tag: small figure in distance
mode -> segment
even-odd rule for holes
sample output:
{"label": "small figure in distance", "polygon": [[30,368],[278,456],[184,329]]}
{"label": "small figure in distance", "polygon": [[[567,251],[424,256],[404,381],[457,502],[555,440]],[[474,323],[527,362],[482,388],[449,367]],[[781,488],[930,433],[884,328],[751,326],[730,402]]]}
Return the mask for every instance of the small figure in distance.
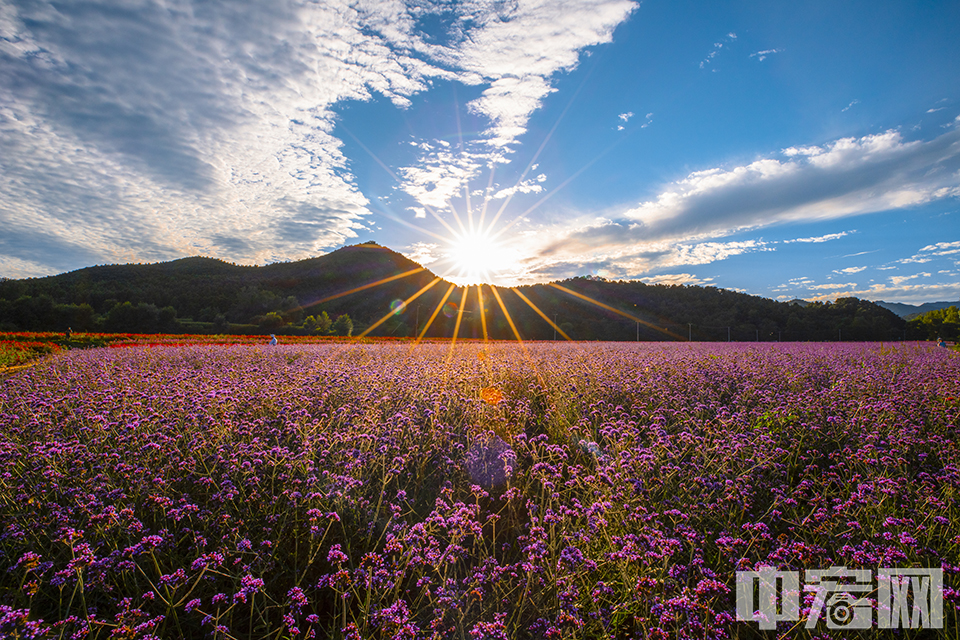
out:
{"label": "small figure in distance", "polygon": [[278,344],[278,341],[275,335],[276,334],[271,334],[271,340],[269,341],[269,345],[274,346]]}
{"label": "small figure in distance", "polygon": [[949,347],[943,339],[938,337],[938,347]]}
{"label": "small figure in distance", "polygon": [[71,339],[72,331],[70,327],[69,326],[66,330],[65,335],[65,339],[69,341]]}

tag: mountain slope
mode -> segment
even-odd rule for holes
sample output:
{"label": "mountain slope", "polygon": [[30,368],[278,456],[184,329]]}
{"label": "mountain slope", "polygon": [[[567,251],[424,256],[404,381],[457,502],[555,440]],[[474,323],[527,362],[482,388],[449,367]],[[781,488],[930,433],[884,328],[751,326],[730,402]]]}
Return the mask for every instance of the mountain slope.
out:
{"label": "mountain slope", "polygon": [[932,311],[945,309],[951,306],[959,306],[960,302],[945,302],[947,301],[925,303],[920,305],[915,305],[900,303],[891,303],[882,301],[878,301],[876,304],[893,312],[899,316],[906,319]]}
{"label": "mountain slope", "polygon": [[0,282],[0,326],[9,330],[58,330],[171,331],[305,331],[304,318],[326,314],[332,319],[345,313],[352,318],[356,332],[380,322],[370,335],[415,336],[433,318],[428,336],[451,336],[459,322],[459,337],[494,338],[552,339],[564,335],[584,340],[887,340],[905,337],[903,319],[875,304],[851,298],[831,304],[811,303],[804,307],[710,287],[647,285],[639,281],[613,282],[588,277],[516,288],[455,287],[402,255],[373,243],[342,248],[326,255],[301,261],[260,266],[239,266],[211,258],[193,257],[160,264],[97,266],[51,277]]}

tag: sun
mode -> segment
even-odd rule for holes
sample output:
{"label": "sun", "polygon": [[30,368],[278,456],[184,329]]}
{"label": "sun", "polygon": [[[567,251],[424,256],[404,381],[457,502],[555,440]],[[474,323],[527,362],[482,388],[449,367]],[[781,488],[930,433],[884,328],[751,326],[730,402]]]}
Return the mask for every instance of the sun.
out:
{"label": "sun", "polygon": [[492,274],[496,271],[503,268],[507,257],[505,248],[486,234],[474,233],[468,233],[460,236],[451,242],[450,259],[456,273],[451,279],[461,285],[471,285],[489,283],[492,279]]}

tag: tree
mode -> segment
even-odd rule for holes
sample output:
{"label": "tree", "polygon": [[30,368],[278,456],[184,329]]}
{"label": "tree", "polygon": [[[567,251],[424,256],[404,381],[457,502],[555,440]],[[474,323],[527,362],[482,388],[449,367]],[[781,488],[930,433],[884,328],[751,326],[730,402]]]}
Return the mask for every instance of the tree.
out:
{"label": "tree", "polygon": [[270,312],[263,316],[259,323],[259,328],[266,330],[274,330],[280,328],[285,324],[282,316],[276,312]]}
{"label": "tree", "polygon": [[331,328],[332,322],[325,311],[318,316],[311,315],[306,318],[303,323],[303,328],[312,333],[321,335],[329,333]]}
{"label": "tree", "polygon": [[353,322],[348,314],[342,314],[337,317],[332,326],[333,332],[335,335],[350,336],[352,335],[353,327]]}

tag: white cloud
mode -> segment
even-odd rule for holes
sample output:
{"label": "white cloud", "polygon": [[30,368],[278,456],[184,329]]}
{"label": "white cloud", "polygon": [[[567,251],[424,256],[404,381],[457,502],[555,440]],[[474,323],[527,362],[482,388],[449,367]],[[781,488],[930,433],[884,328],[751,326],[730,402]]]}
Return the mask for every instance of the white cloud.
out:
{"label": "white cloud", "polygon": [[518,193],[540,193],[544,190],[542,183],[546,181],[546,175],[540,173],[536,178],[527,180],[521,181],[512,187],[501,189],[496,191],[488,197],[492,200],[496,200],[510,197]]}
{"label": "white cloud", "polygon": [[846,107],[841,110],[841,112],[845,112],[847,111],[854,106],[860,103],[860,99],[855,99],[849,103]]}
{"label": "white cloud", "polygon": [[619,114],[618,118],[622,121],[624,122],[628,122],[630,118],[634,116],[634,112],[625,112],[627,113],[623,113]]}
{"label": "white cloud", "polygon": [[[5,228],[0,250],[10,277],[41,275],[98,262],[157,260],[206,253],[249,264],[316,255],[353,237],[371,211],[349,170],[341,141],[335,137],[335,105],[380,94],[404,109],[437,78],[477,86],[484,90],[468,107],[487,121],[481,150],[451,149],[446,140],[416,143],[424,155],[416,166],[400,171],[404,189],[424,206],[441,207],[483,166],[500,161],[526,129],[528,118],[552,90],[553,74],[575,68],[583,48],[611,41],[613,30],[638,6],[630,0],[440,4],[385,0],[195,4],[173,0],[144,0],[118,10],[104,4],[55,3],[40,0],[27,4],[0,3],[0,223]],[[455,18],[439,41],[419,29],[423,19],[453,13]],[[47,257],[35,256],[37,246],[45,246]]]}
{"label": "white cloud", "polygon": [[901,264],[922,264],[930,262],[938,258],[960,255],[960,241],[951,241],[949,242],[940,242],[933,245],[928,245],[920,249],[917,253],[910,257],[896,261]]}
{"label": "white cloud", "polygon": [[800,238],[782,241],[785,243],[821,243],[838,239],[847,236],[850,232],[845,231],[837,233],[828,234],[821,236]]}
{"label": "white cloud", "polygon": [[760,51],[750,54],[750,57],[756,57],[760,61],[765,60],[768,56],[782,52],[782,49],[770,49],[766,50]]}
{"label": "white cloud", "polygon": [[[529,283],[593,273],[612,278],[632,278],[649,271],[708,264],[735,256],[760,251],[774,251],[772,247],[762,240],[691,243],[659,242],[645,243],[641,246],[623,247],[618,250],[604,251],[600,249],[590,252],[589,247],[565,245],[561,247],[552,247],[547,251],[532,255],[526,259],[524,270],[513,275],[515,282]],[[550,242],[551,233],[539,231],[525,238],[524,242],[528,252],[539,244]],[[601,227],[610,224],[610,220],[600,220],[596,224]]]}
{"label": "white cloud", "polygon": [[728,258],[733,256],[756,251],[774,251],[762,241],[750,240],[721,243],[722,242],[706,242],[692,245],[682,244],[677,245],[675,249],[675,257],[667,261],[672,265],[694,265],[707,264]]}
{"label": "white cloud", "polygon": [[[713,50],[707,54],[706,58],[700,62],[699,67],[703,69],[712,62],[724,47],[725,43],[721,41],[713,43]],[[736,40],[737,36],[734,32],[729,32],[726,37],[727,44]]]}
{"label": "white cloud", "polygon": [[705,286],[710,285],[715,278],[703,278],[687,273],[678,273],[674,274],[664,274],[640,278],[638,279],[644,283],[651,284],[676,285]]}
{"label": "white cloud", "polygon": [[464,72],[474,74],[490,84],[481,97],[468,105],[472,110],[486,117],[493,123],[487,141],[491,146],[504,147],[511,144],[525,132],[528,119],[553,89],[548,79],[557,72],[573,69],[577,65],[580,49],[611,41],[613,31],[637,6],[634,2],[623,0],[605,0],[598,2],[586,0],[567,0],[562,2],[533,2],[512,4],[507,15],[499,13],[505,5],[491,4],[488,13],[479,18],[481,24],[451,57]]}
{"label": "white cloud", "polygon": [[842,274],[852,274],[859,273],[868,269],[864,265],[859,267],[850,267],[843,269],[837,270],[833,270],[833,273]]}
{"label": "white cloud", "polygon": [[856,289],[840,293],[831,293],[810,297],[810,301],[829,301],[841,296],[851,296],[869,300],[915,304],[943,300],[960,300],[960,282],[943,282],[916,284],[891,283],[887,284],[880,283],[874,284],[864,289]]}
{"label": "white cloud", "polygon": [[806,285],[806,288],[813,290],[826,290],[843,289],[857,286],[857,283],[824,283],[826,284]]}
{"label": "white cloud", "polygon": [[433,243],[418,242],[399,252],[409,259],[423,266],[425,266],[437,261],[440,257],[436,254],[440,247],[437,243]]}
{"label": "white cloud", "polygon": [[908,281],[920,278],[926,278],[931,277],[931,274],[926,272],[918,273],[906,276],[891,276],[889,279],[890,283],[895,286],[899,286]]}
{"label": "white cloud", "polygon": [[[904,141],[897,131],[857,138],[845,138],[801,154],[787,154],[782,158],[765,158],[732,169],[716,168],[697,171],[665,187],[655,199],[642,203],[620,215],[617,220],[569,229],[544,250],[549,254],[560,251],[598,251],[610,253],[649,243],[714,238],[738,231],[788,222],[810,222],[912,207],[942,199],[960,196],[960,131],[955,129],[929,141]],[[821,242],[843,237],[848,231],[799,241]]]}

